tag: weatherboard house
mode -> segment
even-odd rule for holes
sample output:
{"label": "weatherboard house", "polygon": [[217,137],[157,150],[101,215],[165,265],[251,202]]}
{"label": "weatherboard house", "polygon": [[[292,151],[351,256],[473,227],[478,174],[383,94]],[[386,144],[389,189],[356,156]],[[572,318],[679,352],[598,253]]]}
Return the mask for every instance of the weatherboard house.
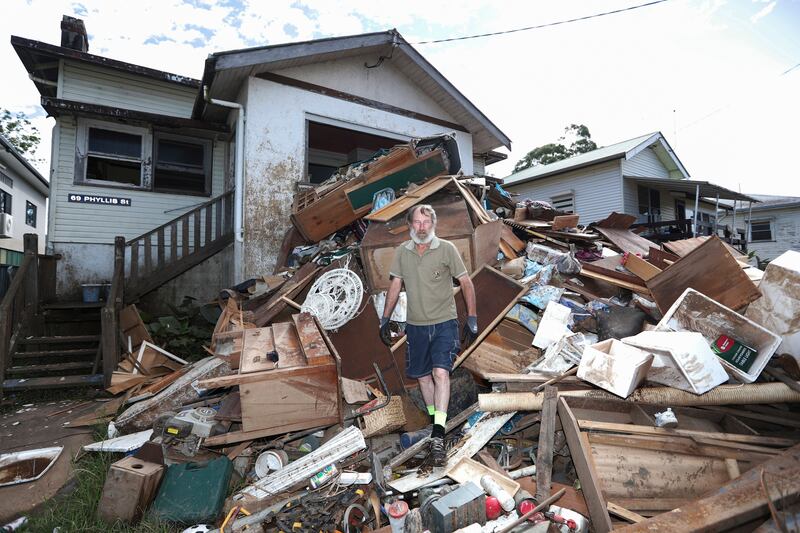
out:
{"label": "weatherboard house", "polygon": [[56,119],[51,161],[48,251],[59,255],[58,295],[76,294],[81,284],[112,279],[116,236],[124,237],[126,272],[126,294],[142,295],[160,286],[159,299],[178,301],[183,294],[205,297],[234,282],[272,272],[288,224],[293,197],[299,185],[314,186],[340,166],[411,138],[447,133],[455,137],[464,173],[482,173],[485,165],[503,156],[492,150],[510,146],[510,139],[394,30],[352,36],[215,53],[207,58],[200,81],[88,53],[88,39],[82,20],[63,17],[60,46],[13,36],[10,41],[40,94],[42,107]]}
{"label": "weatherboard house", "polygon": [[[509,191],[531,199],[548,201],[559,209],[580,215],[580,224],[586,224],[604,219],[613,211],[635,216],[655,237],[665,240],[702,235],[717,234],[745,248],[744,233],[737,239],[731,223],[721,224],[717,217],[717,209],[724,211],[731,208],[723,201],[758,202],[756,198],[735,192],[705,181],[693,180],[675,152],[660,132],[654,132],[601,148],[547,165],[531,167],[503,178],[503,186]],[[724,225],[730,225],[728,236]]]}

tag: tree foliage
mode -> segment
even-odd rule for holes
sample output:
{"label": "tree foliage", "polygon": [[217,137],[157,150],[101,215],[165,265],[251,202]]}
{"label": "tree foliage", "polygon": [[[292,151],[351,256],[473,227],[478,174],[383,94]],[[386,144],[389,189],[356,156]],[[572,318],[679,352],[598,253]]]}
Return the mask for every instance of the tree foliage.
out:
{"label": "tree foliage", "polygon": [[22,155],[28,154],[33,155],[41,140],[40,132],[31,122],[23,112],[13,113],[5,108],[0,108],[0,134],[8,140],[16,149]]}
{"label": "tree foliage", "polygon": [[[515,173],[528,168],[543,165],[547,165],[580,154],[592,151],[598,148],[596,143],[591,140],[591,135],[587,126],[572,124],[564,129],[564,135],[558,138],[559,143],[549,143],[535,148],[529,152],[521,159],[516,164],[513,171]],[[568,137],[573,141],[567,146],[565,143]]]}

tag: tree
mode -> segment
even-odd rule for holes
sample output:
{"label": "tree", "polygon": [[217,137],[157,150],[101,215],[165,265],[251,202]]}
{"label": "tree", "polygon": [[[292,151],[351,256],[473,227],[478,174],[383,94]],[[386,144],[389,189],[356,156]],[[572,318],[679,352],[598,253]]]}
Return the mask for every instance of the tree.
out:
{"label": "tree", "polygon": [[[591,140],[591,135],[587,127],[582,124],[580,125],[572,124],[564,129],[564,134],[558,139],[559,143],[549,143],[535,148],[529,152],[521,159],[516,164],[513,171],[515,173],[528,168],[543,165],[547,165],[571,157],[575,155],[592,151],[598,148],[596,143]],[[573,139],[568,147],[564,143],[567,138],[568,135]]]}
{"label": "tree", "polygon": [[22,155],[28,154],[32,156],[41,141],[40,132],[27,118],[23,112],[13,113],[6,109],[0,108],[0,134],[8,140],[16,149]]}

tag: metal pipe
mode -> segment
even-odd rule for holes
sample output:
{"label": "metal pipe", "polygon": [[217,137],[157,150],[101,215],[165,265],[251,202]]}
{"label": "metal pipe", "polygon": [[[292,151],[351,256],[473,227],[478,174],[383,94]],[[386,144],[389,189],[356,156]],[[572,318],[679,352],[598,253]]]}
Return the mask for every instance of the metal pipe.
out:
{"label": "metal pipe", "polygon": [[733,226],[732,230],[731,245],[733,242],[733,238],[737,236],[738,235],[736,227],[736,213],[737,209],[738,201],[736,198],[734,201],[732,226]]}
{"label": "metal pipe", "polygon": [[243,160],[244,156],[245,124],[246,119],[244,106],[239,103],[211,98],[208,93],[208,87],[204,85],[203,89],[206,102],[216,105],[237,110],[236,143],[234,178],[235,183],[234,198],[234,257],[235,279],[239,280],[244,278],[242,255],[243,231],[243,200],[244,178]]}
{"label": "metal pipe", "polygon": [[[738,385],[721,385],[701,395],[697,395],[670,387],[650,387],[637,389],[625,400],[634,403],[681,406],[763,404],[793,402],[800,402],[800,393],[793,390],[784,383],[757,383]],[[542,409],[544,393],[491,393],[489,394],[479,394],[479,410],[485,412],[538,411]],[[593,389],[589,390],[559,391],[558,396],[619,400],[619,396],[600,390]]]}
{"label": "metal pipe", "polygon": [[719,193],[717,193],[716,198],[715,212],[714,225],[714,235],[717,235],[717,222],[719,215]]}
{"label": "metal pipe", "polygon": [[694,212],[693,237],[697,237],[697,222],[698,218],[699,200],[699,192],[700,188],[699,184],[696,184],[696,188],[695,205]]}
{"label": "metal pipe", "polygon": [[748,214],[747,235],[746,242],[748,246],[751,241],[752,237],[752,201],[749,202]]}

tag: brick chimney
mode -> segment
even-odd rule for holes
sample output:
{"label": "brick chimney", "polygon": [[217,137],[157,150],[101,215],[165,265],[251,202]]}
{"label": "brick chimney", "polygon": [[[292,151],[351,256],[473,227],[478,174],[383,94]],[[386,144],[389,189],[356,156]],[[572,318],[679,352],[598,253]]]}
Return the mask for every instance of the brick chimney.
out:
{"label": "brick chimney", "polygon": [[83,20],[65,15],[63,15],[61,23],[61,46],[83,52],[88,52],[88,37]]}

